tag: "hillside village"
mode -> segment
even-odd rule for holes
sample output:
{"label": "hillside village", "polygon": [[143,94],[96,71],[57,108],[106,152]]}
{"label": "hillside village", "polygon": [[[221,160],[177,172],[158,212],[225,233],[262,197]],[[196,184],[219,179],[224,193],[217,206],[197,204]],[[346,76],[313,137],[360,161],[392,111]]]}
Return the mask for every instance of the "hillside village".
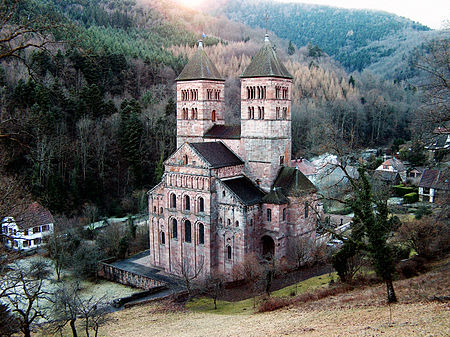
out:
{"label": "hillside village", "polygon": [[[96,0],[66,4],[36,0],[14,1],[1,4],[0,55],[0,336],[147,336],[156,334],[179,336],[290,335],[294,336],[373,335],[448,335],[449,243],[449,168],[450,126],[448,122],[448,30],[437,31],[387,13],[350,11],[348,27],[355,52],[346,54],[326,37],[301,46],[279,25],[280,8],[273,4],[273,31],[256,27],[254,15],[242,20],[234,0],[215,4],[198,12],[173,2]],[[399,49],[383,55],[373,44],[404,38],[402,34],[434,38],[426,48],[414,41],[414,50],[408,51],[409,64],[396,62],[395,74],[383,74],[381,62],[391,63]],[[378,40],[362,42],[352,31],[362,16],[369,22],[383,16],[385,28],[372,24]],[[288,7],[294,9],[303,8],[314,21],[317,7]],[[319,31],[302,27],[304,35],[319,36]],[[290,14],[287,28],[295,19]],[[223,31],[213,28],[221,22]],[[328,6],[319,15],[327,15]]]}

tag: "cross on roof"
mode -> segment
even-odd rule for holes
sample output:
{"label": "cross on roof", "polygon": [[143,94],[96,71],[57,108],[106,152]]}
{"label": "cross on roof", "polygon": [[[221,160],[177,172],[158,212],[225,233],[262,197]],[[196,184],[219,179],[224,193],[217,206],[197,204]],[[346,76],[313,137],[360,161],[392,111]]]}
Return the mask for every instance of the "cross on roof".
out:
{"label": "cross on roof", "polygon": [[266,13],[264,17],[265,23],[265,32],[267,35],[268,31],[268,24],[269,16],[266,10]]}

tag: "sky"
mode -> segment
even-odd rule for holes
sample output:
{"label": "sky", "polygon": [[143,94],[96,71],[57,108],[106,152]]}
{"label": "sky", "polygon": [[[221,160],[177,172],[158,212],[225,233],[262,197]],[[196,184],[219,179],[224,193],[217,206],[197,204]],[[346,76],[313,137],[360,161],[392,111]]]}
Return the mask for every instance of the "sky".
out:
{"label": "sky", "polygon": [[[281,2],[296,2],[314,4],[326,5],[345,8],[372,9],[381,10],[399,15],[419,22],[433,29],[439,29],[443,28],[444,21],[450,21],[450,0],[274,0]],[[448,23],[446,28],[449,28]]]}

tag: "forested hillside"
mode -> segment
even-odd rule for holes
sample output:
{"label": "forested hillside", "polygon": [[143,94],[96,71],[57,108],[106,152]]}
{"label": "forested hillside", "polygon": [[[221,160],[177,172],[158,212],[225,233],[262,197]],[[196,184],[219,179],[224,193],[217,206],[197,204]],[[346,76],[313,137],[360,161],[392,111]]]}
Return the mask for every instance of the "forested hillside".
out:
{"label": "forested hillside", "polygon": [[392,44],[387,46],[381,45],[373,45],[369,46],[372,42],[381,40],[401,32],[411,32],[430,31],[427,27],[408,19],[384,12],[369,10],[351,10],[324,6],[293,3],[282,3],[270,1],[240,0],[224,1],[221,6],[215,9],[215,13],[223,13],[233,20],[245,23],[253,27],[265,27],[265,14],[269,15],[268,28],[280,37],[291,41],[298,47],[311,43],[317,46],[324,52],[332,56],[350,71],[356,70],[360,71],[383,58],[396,52],[398,46]]}
{"label": "forested hillside", "polygon": [[[174,80],[194,51],[195,40],[205,31],[205,49],[226,79],[226,120],[237,124],[240,112],[239,77],[263,42],[264,30],[251,28],[223,17],[214,17],[178,6],[169,1],[74,0],[70,1],[46,0],[8,0],[0,15],[8,23],[0,29],[1,36],[11,36],[14,27],[27,27],[31,30],[10,43],[0,43],[0,173],[7,183],[0,182],[0,191],[6,191],[8,186],[14,187],[16,197],[38,200],[55,213],[77,214],[90,205],[96,205],[102,215],[123,215],[130,212],[146,211],[146,191],[158,183],[163,172],[163,160],[175,150],[175,94]],[[289,42],[271,34],[270,38],[294,79],[293,106],[293,152],[297,157],[320,153],[328,141],[326,136],[333,134],[353,146],[386,146],[396,138],[410,138],[410,122],[418,106],[417,90],[409,85],[382,79],[368,72],[349,74],[340,64],[307,41],[299,48],[287,47]],[[18,48],[25,42],[40,47]]]}

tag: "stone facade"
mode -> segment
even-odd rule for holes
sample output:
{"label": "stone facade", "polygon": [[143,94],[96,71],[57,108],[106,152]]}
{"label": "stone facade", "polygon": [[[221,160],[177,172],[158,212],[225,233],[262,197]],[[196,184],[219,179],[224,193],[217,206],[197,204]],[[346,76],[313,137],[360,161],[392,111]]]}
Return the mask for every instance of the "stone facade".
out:
{"label": "stone facade", "polygon": [[[300,171],[288,167],[291,159],[291,101],[292,79],[280,62],[266,37],[265,45],[255,57],[241,81],[241,126],[224,126],[224,82],[200,46],[198,53],[191,59],[177,80],[177,150],[165,162],[165,172],[160,183],[149,192],[150,259],[152,264],[176,275],[200,273],[201,277],[220,273],[232,280],[233,268],[243,262],[246,254],[255,253],[264,258],[274,258],[278,260],[290,260],[290,244],[303,235],[315,235],[316,215],[317,206],[314,186]],[[253,64],[267,61],[271,64]]]}

